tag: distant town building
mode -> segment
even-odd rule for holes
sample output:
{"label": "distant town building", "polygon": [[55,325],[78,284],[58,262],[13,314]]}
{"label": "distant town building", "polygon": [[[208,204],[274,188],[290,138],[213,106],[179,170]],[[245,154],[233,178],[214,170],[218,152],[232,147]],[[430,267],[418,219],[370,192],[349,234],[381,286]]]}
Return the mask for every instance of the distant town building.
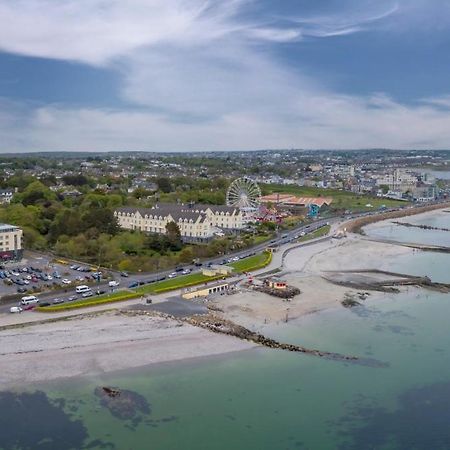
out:
{"label": "distant town building", "polygon": [[201,242],[210,240],[213,236],[221,230],[236,231],[241,230],[244,226],[243,216],[241,211],[237,208],[225,206],[209,205],[201,205],[164,204],[149,208],[123,207],[117,209],[114,213],[121,228],[151,233],[166,234],[166,225],[171,222],[175,222],[179,227],[181,235],[183,241],[190,242]]}
{"label": "distant town building", "polygon": [[22,247],[22,238],[23,232],[21,228],[12,225],[6,224],[0,224],[0,259],[4,261],[11,260],[21,260],[23,252]]}
{"label": "distant town building", "polygon": [[9,188],[11,189],[6,189],[0,190],[0,204],[9,204],[11,201],[13,196],[16,191],[14,188]]}
{"label": "distant town building", "polygon": [[282,205],[292,207],[294,206],[299,207],[308,207],[313,204],[321,207],[325,205],[329,206],[333,200],[331,197],[300,197],[290,194],[273,193],[269,195],[263,196],[261,199],[261,203],[271,203],[277,205]]}

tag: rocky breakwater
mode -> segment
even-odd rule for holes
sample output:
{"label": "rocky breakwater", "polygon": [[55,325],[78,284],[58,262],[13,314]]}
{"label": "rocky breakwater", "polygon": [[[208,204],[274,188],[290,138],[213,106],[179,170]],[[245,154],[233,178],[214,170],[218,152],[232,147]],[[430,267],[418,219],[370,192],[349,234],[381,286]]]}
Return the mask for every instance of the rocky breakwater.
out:
{"label": "rocky breakwater", "polygon": [[227,335],[252,342],[265,347],[306,354],[310,355],[340,361],[344,361],[356,363],[373,367],[387,367],[387,365],[379,361],[367,358],[360,358],[356,356],[346,355],[338,353],[306,348],[295,344],[283,343],[248,329],[231,321],[223,319],[214,315],[204,315],[191,317],[185,320],[193,325],[207,329],[213,332]]}

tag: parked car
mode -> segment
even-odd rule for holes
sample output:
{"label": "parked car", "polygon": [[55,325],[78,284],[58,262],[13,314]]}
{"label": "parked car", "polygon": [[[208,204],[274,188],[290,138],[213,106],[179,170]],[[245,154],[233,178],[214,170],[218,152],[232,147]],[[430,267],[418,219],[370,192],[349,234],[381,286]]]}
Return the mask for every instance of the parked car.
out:
{"label": "parked car", "polygon": [[48,302],[41,302],[39,306],[42,307],[46,307],[52,305]]}
{"label": "parked car", "polygon": [[111,280],[113,281],[109,281],[108,286],[111,287],[116,287],[120,285],[120,282],[115,280]]}
{"label": "parked car", "polygon": [[14,306],[10,308],[10,313],[21,313],[23,310],[24,309],[18,306]]}
{"label": "parked car", "polygon": [[94,295],[94,294],[90,289],[89,291],[83,292],[82,295],[83,298],[90,297]]}
{"label": "parked car", "polygon": [[129,284],[128,288],[135,288],[139,286],[139,283],[138,282],[134,282],[130,284]]}
{"label": "parked car", "polygon": [[96,291],[96,295],[101,295],[106,293],[106,291],[104,290],[99,289]]}
{"label": "parked car", "polygon": [[70,269],[75,270],[77,270],[79,266],[75,265],[71,265],[70,268]]}
{"label": "parked car", "polygon": [[77,300],[78,297],[75,295],[71,295],[73,296],[69,296],[67,299],[67,301],[73,301]]}
{"label": "parked car", "polygon": [[128,273],[124,272],[121,272],[120,275],[121,277],[125,277],[125,278],[129,276]]}
{"label": "parked car", "polygon": [[66,278],[61,280],[62,284],[69,285],[67,284],[71,284],[71,281]]}
{"label": "parked car", "polygon": [[65,300],[61,298],[57,298],[53,299],[52,303],[55,304],[60,304],[65,302]]}
{"label": "parked car", "polygon": [[26,293],[27,291],[27,289],[23,287],[19,287],[17,290],[18,293]]}

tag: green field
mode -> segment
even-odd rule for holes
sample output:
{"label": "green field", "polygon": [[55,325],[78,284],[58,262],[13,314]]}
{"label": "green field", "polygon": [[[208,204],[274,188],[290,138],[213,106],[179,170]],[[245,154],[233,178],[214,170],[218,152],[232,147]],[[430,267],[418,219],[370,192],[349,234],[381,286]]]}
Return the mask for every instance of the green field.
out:
{"label": "green field", "polygon": [[269,264],[272,258],[272,253],[267,251],[262,253],[228,264],[229,266],[233,267],[235,273],[249,272],[250,271],[257,270],[266,266]]}
{"label": "green field", "polygon": [[303,242],[311,240],[317,238],[325,236],[330,232],[331,227],[329,224],[318,229],[311,233],[309,233],[303,236],[298,239],[298,242]]}
{"label": "green field", "polygon": [[[224,275],[208,276],[201,273],[192,273],[194,274],[184,275],[143,286],[137,288],[132,291],[119,291],[114,293],[94,297],[90,297],[75,303],[67,303],[45,307],[38,307],[36,310],[46,312],[54,312],[75,309],[85,307],[94,306],[137,298],[146,294],[156,294],[170,291],[201,284],[224,278]],[[272,253],[266,251],[264,252],[232,263],[228,265],[233,267],[235,273],[241,273],[259,269],[268,265],[272,258]]]}
{"label": "green field", "polygon": [[136,291],[139,294],[155,294],[165,292],[182,288],[196,285],[223,278],[223,275],[213,276],[208,276],[204,275],[200,272],[187,275],[180,276],[151,284],[137,288]]}
{"label": "green field", "polygon": [[[332,189],[327,189],[311,187],[306,187],[291,185],[266,184],[261,186],[263,191],[264,195],[272,193],[287,193],[299,196],[312,197],[333,197],[333,202],[330,207],[333,210],[369,211],[378,209],[383,205],[387,207],[393,207],[404,206],[407,202],[376,197],[356,194],[348,191]],[[373,207],[366,207],[367,203]]]}

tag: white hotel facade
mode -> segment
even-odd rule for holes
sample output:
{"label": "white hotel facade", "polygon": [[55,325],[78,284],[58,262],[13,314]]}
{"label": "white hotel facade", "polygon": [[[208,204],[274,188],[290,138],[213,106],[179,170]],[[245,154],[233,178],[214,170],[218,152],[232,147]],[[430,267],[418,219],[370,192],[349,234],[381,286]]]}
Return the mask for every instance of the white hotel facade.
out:
{"label": "white hotel facade", "polygon": [[244,227],[244,222],[242,212],[237,208],[225,206],[209,205],[193,205],[164,204],[149,208],[125,207],[116,209],[114,214],[118,221],[119,226],[124,229],[133,230],[138,230],[142,232],[162,234],[166,234],[166,225],[170,222],[174,222],[178,225],[181,235],[183,241],[190,242],[205,242],[209,240],[219,231],[237,232]]}

